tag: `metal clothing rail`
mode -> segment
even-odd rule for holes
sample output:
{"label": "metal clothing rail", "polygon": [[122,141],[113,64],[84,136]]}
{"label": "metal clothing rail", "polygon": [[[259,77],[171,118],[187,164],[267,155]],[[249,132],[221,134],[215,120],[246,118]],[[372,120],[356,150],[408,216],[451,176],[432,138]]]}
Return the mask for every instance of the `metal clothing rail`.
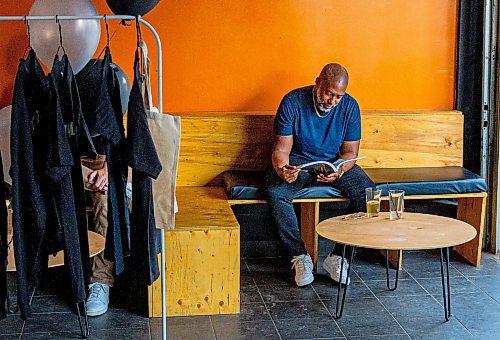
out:
{"label": "metal clothing rail", "polygon": [[[159,112],[163,112],[163,107],[162,92],[163,88],[162,83],[162,49],[160,37],[152,25],[139,16],[138,17],[127,15],[112,15],[82,16],[75,16],[55,15],[53,16],[0,16],[0,21],[19,21],[42,20],[118,20],[133,21],[137,20],[148,28],[153,34],[155,38],[157,46],[158,70],[158,106]],[[167,333],[166,322],[166,291],[165,258],[165,232],[162,228],[161,233],[161,284],[162,306],[162,339],[166,340]]]}

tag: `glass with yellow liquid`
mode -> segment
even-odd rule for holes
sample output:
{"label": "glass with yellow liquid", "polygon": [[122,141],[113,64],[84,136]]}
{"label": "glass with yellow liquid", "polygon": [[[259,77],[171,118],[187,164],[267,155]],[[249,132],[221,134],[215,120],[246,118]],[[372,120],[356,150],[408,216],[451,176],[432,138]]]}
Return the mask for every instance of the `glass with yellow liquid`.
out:
{"label": "glass with yellow liquid", "polygon": [[381,193],[382,193],[380,189],[372,188],[367,188],[365,189],[366,197],[366,201],[367,217],[378,217],[379,215],[380,209]]}

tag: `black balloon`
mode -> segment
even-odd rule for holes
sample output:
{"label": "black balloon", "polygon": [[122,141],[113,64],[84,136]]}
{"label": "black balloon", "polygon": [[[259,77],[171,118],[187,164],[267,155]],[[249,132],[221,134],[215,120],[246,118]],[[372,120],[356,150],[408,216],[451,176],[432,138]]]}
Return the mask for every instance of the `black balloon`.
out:
{"label": "black balloon", "polygon": [[108,5],[115,15],[139,15],[143,16],[154,8],[161,0],[106,0]]}

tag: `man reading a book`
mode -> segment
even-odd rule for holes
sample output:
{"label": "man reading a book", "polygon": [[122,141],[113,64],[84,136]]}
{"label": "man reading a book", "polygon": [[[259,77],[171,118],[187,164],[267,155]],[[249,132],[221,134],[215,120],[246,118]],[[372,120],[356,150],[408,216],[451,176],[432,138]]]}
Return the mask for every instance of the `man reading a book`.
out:
{"label": "man reading a book", "polygon": [[[348,73],[342,65],[332,63],[324,66],[314,85],[298,88],[285,95],[280,104],[274,122],[274,131],[276,139],[272,154],[272,165],[266,173],[266,188],[265,193],[273,219],[278,228],[279,235],[292,260],[295,271],[295,281],[298,286],[309,285],[314,279],[312,272],[313,264],[301,238],[297,219],[293,208],[292,201],[298,191],[305,187],[318,184],[331,186],[339,191],[345,197],[349,199],[348,212],[359,212],[366,211],[365,196],[365,188],[375,186],[366,174],[354,161],[343,164],[337,172],[327,175],[301,171],[300,166],[309,162],[322,160],[332,162],[338,159],[349,159],[357,157],[361,135],[361,123],[359,107],[355,99],[346,92],[348,84]],[[324,262],[323,266],[334,280],[339,281],[341,262],[338,249],[334,249]],[[344,265],[343,281],[347,276],[347,260]]]}

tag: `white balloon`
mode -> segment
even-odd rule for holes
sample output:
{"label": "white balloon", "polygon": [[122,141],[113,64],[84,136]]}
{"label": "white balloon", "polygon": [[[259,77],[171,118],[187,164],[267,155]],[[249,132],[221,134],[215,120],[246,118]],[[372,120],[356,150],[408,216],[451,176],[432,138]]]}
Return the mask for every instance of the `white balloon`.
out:
{"label": "white balloon", "polygon": [[10,137],[11,117],[12,105],[10,105],[1,109],[0,110],[0,136],[3,136],[0,139],[0,150],[2,158],[4,175],[4,181],[12,185],[12,180],[9,174],[9,169],[11,164],[10,147]]}
{"label": "white balloon", "polygon": [[[63,46],[66,51],[75,75],[89,62],[96,50],[100,39],[100,22],[97,20],[61,20],[63,42]],[[51,67],[58,48],[60,45],[58,24],[53,20],[29,20],[31,32],[31,44],[36,53],[39,58],[47,67]],[[29,13],[30,16],[43,15],[68,15],[87,16],[98,15],[94,5],[88,0],[36,0],[32,6]]]}

